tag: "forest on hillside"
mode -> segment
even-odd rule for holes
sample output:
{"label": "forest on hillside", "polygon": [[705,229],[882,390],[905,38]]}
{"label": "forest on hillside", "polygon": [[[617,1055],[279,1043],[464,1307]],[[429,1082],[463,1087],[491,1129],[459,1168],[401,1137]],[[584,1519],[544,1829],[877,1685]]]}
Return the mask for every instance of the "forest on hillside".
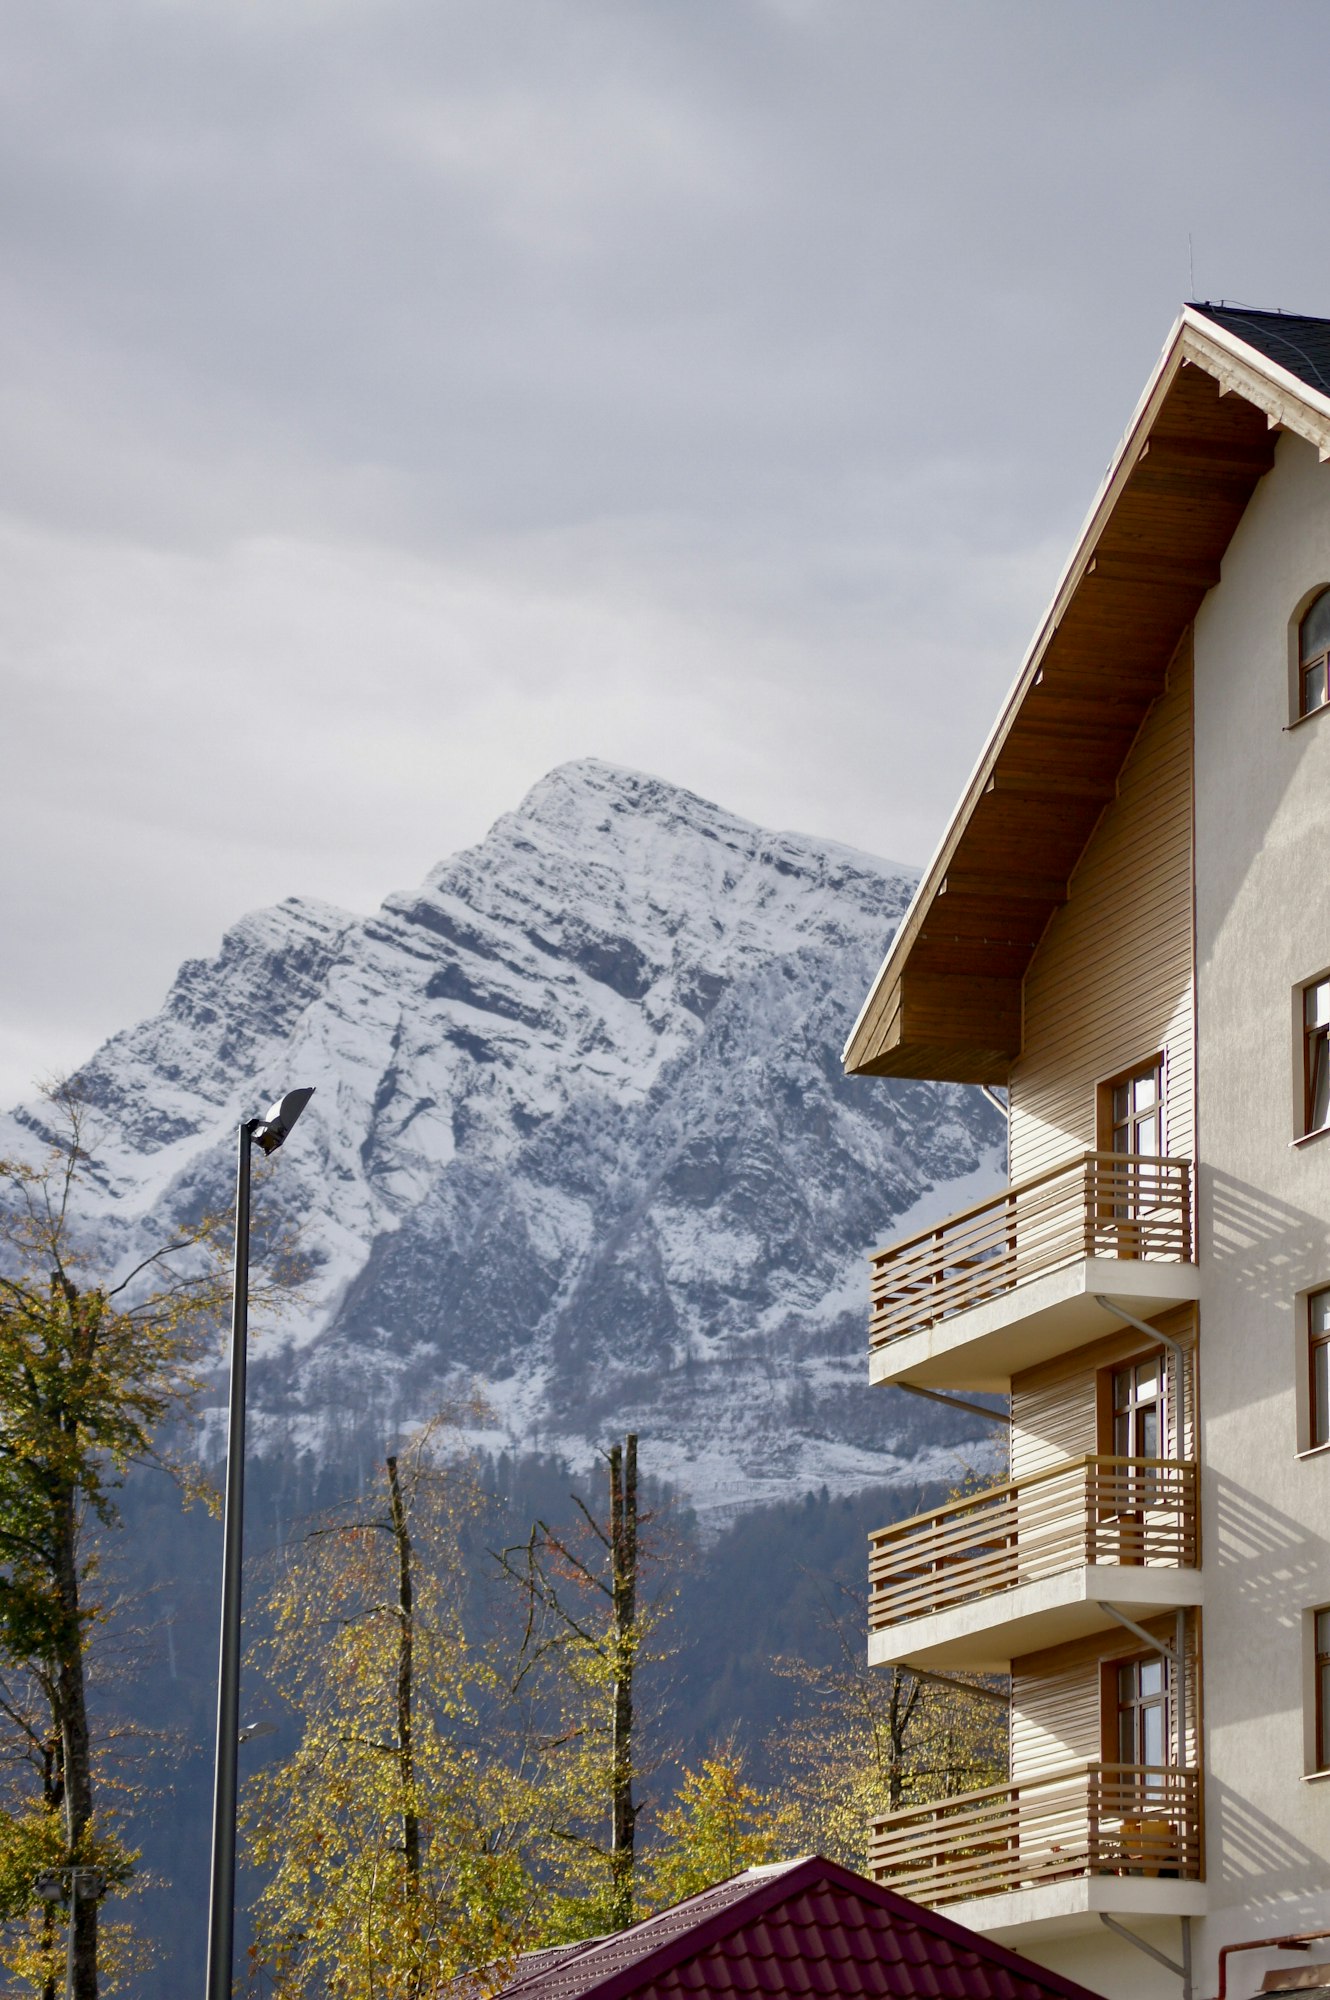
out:
{"label": "forest on hillside", "polygon": [[[808,1492],[800,1502],[755,1508],[705,1539],[688,1507],[650,1476],[648,1439],[642,1440],[643,1597],[655,1607],[648,1659],[640,1670],[639,1843],[650,1854],[686,1774],[725,1751],[759,1799],[787,1780],[790,1747],[806,1723],[833,1722],[834,1682],[859,1669],[864,1655],[864,1587],[867,1533],[941,1497],[937,1489],[874,1488],[851,1496]],[[126,1674],[101,1690],[106,1708],[144,1732],[138,1766],[143,1782],[129,1819],[128,1839],[142,1854],[136,1921],[153,1941],[153,1961],[134,1983],[143,2000],[163,2000],[202,1974],[215,1702],[220,1530],[205,1508],[183,1508],[177,1491],[160,1473],[134,1475],[124,1495],[125,1528],[107,1557],[126,1587],[113,1621],[114,1647]],[[245,1720],[275,1724],[275,1732],[244,1746],[242,1777],[281,1771],[297,1747],[296,1723],[256,1666],[271,1620],[262,1603],[273,1576],[310,1531],[373,1491],[369,1440],[349,1490],[345,1472],[290,1447],[264,1449],[251,1460],[248,1478],[247,1668],[242,1697]],[[467,1595],[478,1623],[513,1617],[515,1608],[491,1552],[522,1543],[537,1519],[570,1536],[579,1518],[573,1494],[604,1513],[604,1463],[576,1468],[545,1456],[484,1459],[475,1465],[484,1507],[466,1526]],[[251,1943],[246,1913],[260,1890],[260,1873],[242,1868],[237,1956]]]}

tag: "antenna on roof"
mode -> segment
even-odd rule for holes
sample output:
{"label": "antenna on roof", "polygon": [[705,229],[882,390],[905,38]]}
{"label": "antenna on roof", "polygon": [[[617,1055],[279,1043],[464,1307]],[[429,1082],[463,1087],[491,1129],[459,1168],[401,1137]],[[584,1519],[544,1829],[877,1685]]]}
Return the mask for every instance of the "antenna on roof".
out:
{"label": "antenna on roof", "polygon": [[1189,229],[1188,236],[1189,270],[1190,285],[1188,297],[1194,300],[1197,296],[1194,269],[1194,255],[1192,234]]}

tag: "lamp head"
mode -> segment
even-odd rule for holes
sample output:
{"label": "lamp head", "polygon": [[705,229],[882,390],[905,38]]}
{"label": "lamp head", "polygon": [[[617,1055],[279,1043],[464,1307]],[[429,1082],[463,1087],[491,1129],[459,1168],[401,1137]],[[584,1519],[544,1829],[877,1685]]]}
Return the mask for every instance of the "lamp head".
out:
{"label": "lamp head", "polygon": [[271,1106],[266,1114],[253,1128],[251,1138],[269,1156],[282,1145],[313,1094],[313,1088],[299,1088],[288,1092]]}

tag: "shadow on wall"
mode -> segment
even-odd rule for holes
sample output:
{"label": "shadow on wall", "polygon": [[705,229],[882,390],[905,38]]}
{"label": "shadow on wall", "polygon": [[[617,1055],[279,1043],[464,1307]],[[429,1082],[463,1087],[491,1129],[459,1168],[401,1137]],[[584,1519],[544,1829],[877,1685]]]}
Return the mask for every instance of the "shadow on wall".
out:
{"label": "shadow on wall", "polygon": [[1300,1283],[1308,1281],[1300,1275],[1310,1267],[1319,1271],[1330,1247],[1330,1227],[1325,1216],[1287,1202],[1215,1168],[1202,1166],[1198,1178],[1198,1215],[1208,1249],[1229,1280],[1242,1291],[1269,1303],[1285,1303],[1295,1272]]}
{"label": "shadow on wall", "polygon": [[1272,1626],[1296,1628],[1306,1607],[1324,1597],[1330,1575],[1330,1542],[1220,1474],[1205,1473],[1219,1545],[1206,1555],[1207,1565],[1224,1572],[1224,1588],[1236,1591],[1251,1622],[1245,1629],[1257,1633],[1270,1631]]}
{"label": "shadow on wall", "polygon": [[[1213,1168],[1201,1168],[1198,1178],[1198,1236],[1229,1291],[1263,1308],[1260,1324],[1269,1327],[1272,1314],[1286,1327],[1296,1291],[1330,1280],[1330,1223],[1324,1215],[1296,1206]],[[1207,1384],[1207,1401],[1212,1404],[1213,1383]]]}
{"label": "shadow on wall", "polygon": [[1222,1882],[1226,1895],[1241,1896],[1252,1935],[1261,1934],[1264,1910],[1269,1909],[1271,1929],[1293,1927],[1288,1905],[1291,1898],[1309,1898],[1309,1910],[1324,1911],[1325,1867],[1323,1855],[1312,1850],[1225,1785],[1211,1778],[1207,1783],[1207,1872],[1211,1881]]}

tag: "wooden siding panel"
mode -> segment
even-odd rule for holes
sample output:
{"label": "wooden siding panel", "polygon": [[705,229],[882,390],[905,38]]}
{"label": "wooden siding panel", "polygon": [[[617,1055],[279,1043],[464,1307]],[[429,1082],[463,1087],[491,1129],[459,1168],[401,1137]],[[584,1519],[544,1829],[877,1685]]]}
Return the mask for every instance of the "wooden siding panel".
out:
{"label": "wooden siding panel", "polygon": [[1194,1075],[1192,889],[1192,690],[1190,632],[1170,666],[1166,689],[1149,713],[1121,771],[1117,796],[1105,810],[1072,876],[1066,904],[1055,912],[1025,976],[1022,1054],[1011,1075],[1011,1178],[1023,1180],[1096,1143],[1096,1085],[1157,1052],[1164,1056],[1165,1122],[1163,1153],[1186,1159],[1194,1154]]}
{"label": "wooden siding panel", "polygon": [[[1072,1351],[1013,1377],[1011,1392],[1010,1478],[1015,1482],[1083,1455],[1110,1450],[1110,1441],[1098,1436],[1097,1379],[1099,1372],[1145,1351],[1146,1341],[1133,1330],[1125,1328],[1089,1346]],[[1181,1424],[1171,1407],[1164,1456],[1188,1459],[1195,1457],[1196,1352],[1196,1308],[1190,1304],[1159,1315],[1157,1325],[1189,1352],[1182,1390],[1183,1407]]]}
{"label": "wooden siding panel", "polygon": [[1011,1402],[1011,1478],[1019,1482],[1054,1466],[1098,1451],[1095,1366],[1083,1363],[1056,1381],[1033,1387],[1019,1387],[1013,1378]]}
{"label": "wooden siding panel", "polygon": [[1057,1770],[1069,1763],[1098,1760],[1102,1753],[1099,1661],[1079,1660],[1039,1674],[1013,1673],[1011,1701],[1011,1777],[1014,1783]]}
{"label": "wooden siding panel", "polygon": [[[1010,1726],[1011,1780],[1018,1783],[1077,1761],[1099,1759],[1104,1751],[1101,1710],[1102,1664],[1136,1657],[1143,1650],[1127,1631],[1106,1632],[1012,1662]],[[1192,1611],[1186,1615],[1187,1707],[1187,1763],[1196,1768],[1201,1727],[1200,1616]],[[1171,1644],[1177,1628],[1173,1616],[1148,1620],[1145,1629]]]}

